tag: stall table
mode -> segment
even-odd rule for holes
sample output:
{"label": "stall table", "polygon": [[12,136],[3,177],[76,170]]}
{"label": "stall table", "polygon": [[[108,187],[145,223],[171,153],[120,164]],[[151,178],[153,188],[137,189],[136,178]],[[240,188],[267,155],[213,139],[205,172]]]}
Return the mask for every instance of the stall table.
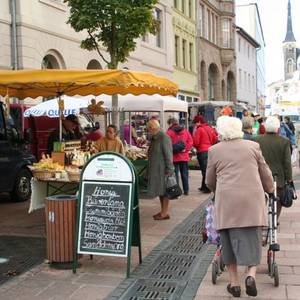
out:
{"label": "stall table", "polygon": [[145,193],[147,193],[147,172],[148,160],[140,159],[136,160],[133,160],[131,161],[137,173],[139,184],[139,188],[140,192]]}
{"label": "stall table", "polygon": [[53,178],[54,179],[41,180],[36,178],[32,178],[31,184],[32,188],[32,196],[31,194],[29,213],[33,212],[33,211],[45,207],[45,201],[46,197],[57,195],[74,195],[77,193],[79,185],[79,181],[70,181],[65,179],[61,179]]}

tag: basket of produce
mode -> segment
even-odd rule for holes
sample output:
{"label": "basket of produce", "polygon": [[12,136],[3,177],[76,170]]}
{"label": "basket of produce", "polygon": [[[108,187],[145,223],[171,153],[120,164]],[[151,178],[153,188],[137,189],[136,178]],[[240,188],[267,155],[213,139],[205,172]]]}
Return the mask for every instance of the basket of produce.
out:
{"label": "basket of produce", "polygon": [[44,154],[42,158],[38,163],[34,163],[30,168],[32,172],[33,176],[39,180],[47,180],[52,178],[56,175],[55,174],[60,172],[63,170],[63,166],[57,163],[53,163],[52,159],[47,155],[47,158]]}
{"label": "basket of produce", "polygon": [[34,177],[39,180],[47,180],[54,177],[55,173],[55,171],[46,170],[38,169],[31,169],[33,176]]}
{"label": "basket of produce", "polygon": [[70,167],[65,169],[68,175],[69,181],[74,182],[79,182],[80,180],[80,169],[78,168]]}
{"label": "basket of produce", "polygon": [[147,149],[143,148],[139,148],[135,146],[126,146],[125,149],[125,154],[128,159],[135,161],[133,160],[143,159],[147,159]]}

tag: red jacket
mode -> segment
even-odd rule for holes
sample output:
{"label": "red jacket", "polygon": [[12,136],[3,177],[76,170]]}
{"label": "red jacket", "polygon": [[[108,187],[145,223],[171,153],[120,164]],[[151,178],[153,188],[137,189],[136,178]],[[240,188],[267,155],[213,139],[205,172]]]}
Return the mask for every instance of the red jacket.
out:
{"label": "red jacket", "polygon": [[217,142],[217,135],[215,130],[206,123],[205,123],[199,126],[198,127],[193,136],[194,146],[197,150],[197,152],[204,152],[208,151],[209,148]]}
{"label": "red jacket", "polygon": [[167,135],[171,138],[172,144],[174,144],[180,141],[181,141],[185,142],[186,146],[184,150],[183,151],[179,153],[173,154],[173,162],[188,161],[189,161],[189,152],[191,149],[193,145],[193,140],[188,130],[178,125],[174,125],[176,126],[171,126],[167,131]]}

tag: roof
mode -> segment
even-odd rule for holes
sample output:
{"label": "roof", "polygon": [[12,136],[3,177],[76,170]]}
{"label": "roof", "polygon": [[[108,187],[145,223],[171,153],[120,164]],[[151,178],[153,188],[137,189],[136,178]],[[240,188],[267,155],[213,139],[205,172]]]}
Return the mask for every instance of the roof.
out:
{"label": "roof", "polygon": [[288,8],[287,25],[287,30],[284,42],[296,42],[296,40],[293,33],[292,25],[291,8],[290,0],[288,2]]}
{"label": "roof", "polygon": [[256,48],[260,48],[261,46],[256,40],[245,31],[242,27],[236,26],[237,32],[242,36],[251,44]]}

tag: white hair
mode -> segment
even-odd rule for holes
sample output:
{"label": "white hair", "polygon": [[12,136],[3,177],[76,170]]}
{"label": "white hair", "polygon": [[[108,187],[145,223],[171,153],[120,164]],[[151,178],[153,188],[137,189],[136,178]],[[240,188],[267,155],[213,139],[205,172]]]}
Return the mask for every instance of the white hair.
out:
{"label": "white hair", "polygon": [[223,116],[222,116],[217,119],[217,131],[219,135],[219,139],[222,140],[231,140],[236,139],[243,138],[242,124],[241,120],[235,117]]}
{"label": "white hair", "polygon": [[152,119],[148,121],[147,126],[148,127],[150,127],[154,129],[158,129],[160,128],[160,124],[157,120],[153,119]]}
{"label": "white hair", "polygon": [[277,133],[280,126],[280,122],[278,118],[279,117],[273,116],[271,116],[267,118],[265,124],[264,124],[266,131],[266,132],[271,133]]}

